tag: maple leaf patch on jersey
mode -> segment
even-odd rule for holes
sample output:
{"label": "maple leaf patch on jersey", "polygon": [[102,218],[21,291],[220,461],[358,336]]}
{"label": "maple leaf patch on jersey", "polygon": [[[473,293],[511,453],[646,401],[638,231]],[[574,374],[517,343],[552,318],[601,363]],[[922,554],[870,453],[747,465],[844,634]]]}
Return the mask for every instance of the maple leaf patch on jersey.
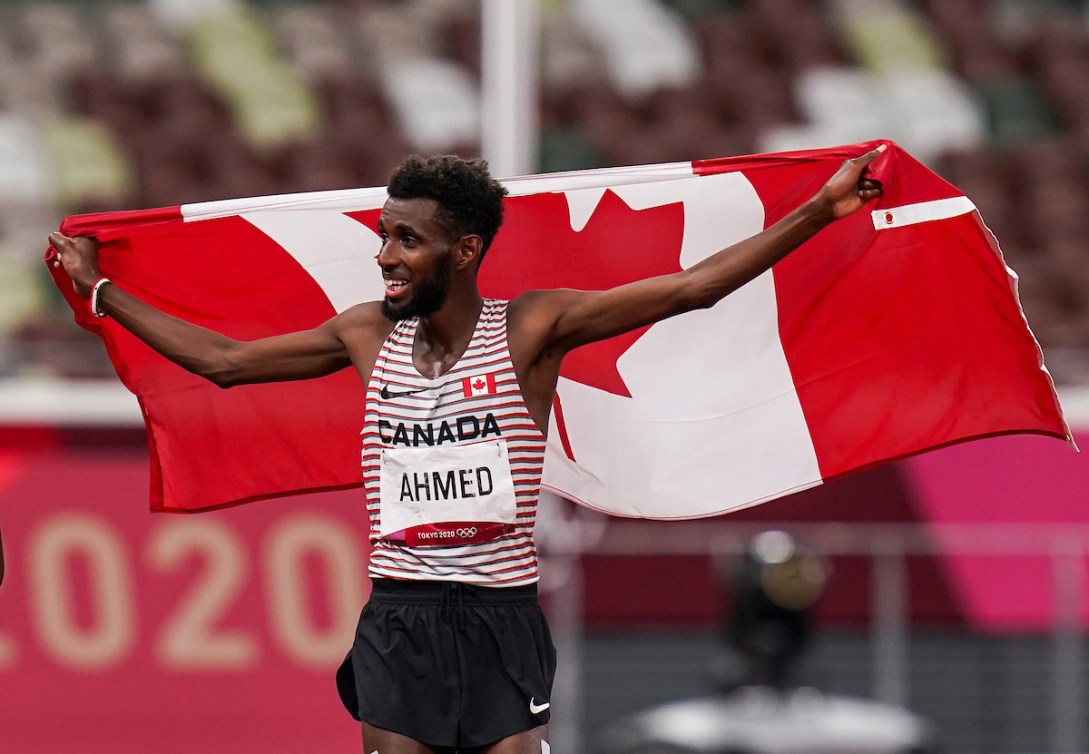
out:
{"label": "maple leaf patch on jersey", "polygon": [[496,393],[495,373],[486,373],[465,377],[462,382],[464,397],[469,398],[488,395],[492,395]]}

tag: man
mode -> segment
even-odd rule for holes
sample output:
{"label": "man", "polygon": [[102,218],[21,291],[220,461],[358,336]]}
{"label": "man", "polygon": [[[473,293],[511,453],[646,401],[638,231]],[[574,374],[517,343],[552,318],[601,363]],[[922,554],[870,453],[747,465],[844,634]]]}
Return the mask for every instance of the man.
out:
{"label": "man", "polygon": [[221,386],[312,378],[353,366],[367,387],[363,434],[362,472],[370,518],[372,597],[361,613],[355,645],[337,677],[343,700],[361,722],[365,754],[417,754],[435,752],[522,754],[545,752],[555,656],[536,598],[537,560],[532,537],[549,414],[562,360],[571,349],[715,303],[768,268],[828,224],[855,211],[881,194],[881,186],[864,172],[884,147],[846,161],[817,194],[770,228],[683,271],[602,291],[534,290],[507,302],[485,299],[476,286],[478,268],[501,223],[503,188],[488,174],[485,163],[448,156],[408,158],[394,173],[379,221],[382,246],[377,259],[385,284],[385,299],[353,306],[314,329],[244,343],[184,322],[149,307],[101,275],[94,240],[50,235],[57,259],[96,315],[111,317],[170,360]]}

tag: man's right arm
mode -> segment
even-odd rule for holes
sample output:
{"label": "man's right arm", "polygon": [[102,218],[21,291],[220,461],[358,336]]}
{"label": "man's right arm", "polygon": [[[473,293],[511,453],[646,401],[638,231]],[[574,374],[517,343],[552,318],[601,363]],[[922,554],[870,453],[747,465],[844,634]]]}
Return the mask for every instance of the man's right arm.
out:
{"label": "man's right arm", "polygon": [[[99,287],[98,308],[166,358],[222,387],[251,383],[293,380],[324,376],[351,365],[350,355],[341,336],[344,323],[340,314],[314,329],[251,341],[240,341],[165,314],[111,283]],[[89,298],[94,284],[102,278],[97,262],[97,243],[91,238],[70,238],[58,233],[50,235],[50,243],[58,253],[53,263],[63,265],[80,297]]]}

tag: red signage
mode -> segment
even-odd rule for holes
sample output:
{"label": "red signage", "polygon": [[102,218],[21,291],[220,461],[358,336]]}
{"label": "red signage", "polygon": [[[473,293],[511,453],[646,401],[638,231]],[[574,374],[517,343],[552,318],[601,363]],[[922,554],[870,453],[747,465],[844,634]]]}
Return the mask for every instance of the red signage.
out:
{"label": "red signage", "polygon": [[[0,751],[22,754],[114,754],[126,752],[229,754],[256,749],[272,754],[358,750],[360,730],[338,700],[333,675],[351,643],[358,613],[368,594],[366,522],[361,490],[307,495],[191,515],[147,513],[148,456],[130,442],[108,448],[97,434],[66,445],[52,431],[0,430],[0,516],[7,570],[0,592]],[[1019,524],[1021,535],[1009,554],[950,554],[959,544],[950,540],[946,551],[908,562],[908,609],[913,620],[993,631],[1051,631],[1056,615],[1055,571],[1048,548],[1028,552],[1029,535],[1045,526],[1070,532],[1089,523],[1083,494],[1089,482],[1089,457],[1045,438],[1013,437],[973,442],[878,468],[724,518],[689,522],[636,524],[648,543],[643,549],[622,541],[633,522],[602,528],[603,537],[583,559],[582,614],[594,629],[686,624],[710,631],[724,612],[710,556],[659,556],[654,542],[766,522],[933,523],[939,544],[943,525]],[[871,561],[864,556],[838,559],[818,617],[826,625],[848,623],[864,628],[871,619]],[[567,566],[545,549],[544,580],[555,585]],[[540,525],[542,541],[563,527],[549,517]]]}
{"label": "red signage", "polygon": [[351,643],[358,614],[370,588],[366,577],[367,541],[360,492],[329,493],[190,516],[146,513],[147,461],[145,453],[0,450],[0,515],[7,569],[0,595],[0,748],[5,752],[112,754],[129,751],[225,754],[258,749],[264,752],[351,751],[359,746],[359,727],[340,706],[333,675]]}

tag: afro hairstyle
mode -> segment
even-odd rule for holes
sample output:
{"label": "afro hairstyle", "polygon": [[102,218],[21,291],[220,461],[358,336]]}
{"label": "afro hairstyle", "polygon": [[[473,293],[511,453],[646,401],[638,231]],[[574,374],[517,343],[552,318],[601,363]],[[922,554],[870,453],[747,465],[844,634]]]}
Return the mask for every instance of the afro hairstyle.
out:
{"label": "afro hairstyle", "polygon": [[439,205],[434,219],[447,230],[453,239],[472,234],[478,235],[483,241],[481,259],[489,247],[503,222],[503,198],[509,191],[490,175],[486,161],[479,159],[465,159],[452,155],[443,154],[426,157],[414,154],[404,159],[391,176],[387,188],[389,197],[399,199],[434,199]]}

